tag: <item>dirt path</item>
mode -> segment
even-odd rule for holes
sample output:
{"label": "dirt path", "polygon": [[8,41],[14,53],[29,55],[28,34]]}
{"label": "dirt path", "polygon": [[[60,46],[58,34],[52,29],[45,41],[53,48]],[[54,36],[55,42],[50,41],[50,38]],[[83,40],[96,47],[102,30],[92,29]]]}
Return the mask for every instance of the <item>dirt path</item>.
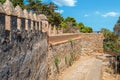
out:
{"label": "dirt path", "polygon": [[[70,67],[63,72],[58,78],[58,80],[91,80],[89,79],[96,80],[102,80],[100,79],[98,78],[101,77],[100,74],[96,74],[96,71],[98,73],[102,72],[97,70],[100,70],[102,63],[101,65],[102,61],[100,64],[100,61],[95,58],[91,57],[86,57],[88,58],[83,58],[85,59],[81,61],[81,59],[77,61]],[[93,76],[99,76],[97,77],[95,78],[97,79],[93,79]],[[100,65],[98,66],[97,67],[99,68],[96,68],[96,65]]]}

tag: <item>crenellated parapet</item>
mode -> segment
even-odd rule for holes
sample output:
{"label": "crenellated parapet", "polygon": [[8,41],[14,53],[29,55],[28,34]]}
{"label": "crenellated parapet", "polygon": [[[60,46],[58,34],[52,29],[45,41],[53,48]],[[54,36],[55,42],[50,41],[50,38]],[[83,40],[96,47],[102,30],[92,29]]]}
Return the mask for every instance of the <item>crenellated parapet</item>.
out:
{"label": "crenellated parapet", "polygon": [[6,0],[6,1],[3,5],[4,11],[5,9],[5,15],[6,13],[5,18],[5,30],[7,30],[12,31],[12,30],[17,28],[17,17],[13,4],[9,1],[11,0]]}
{"label": "crenellated parapet", "polygon": [[37,14],[32,12],[28,12],[26,9],[22,10],[22,9],[18,4],[15,8],[13,5],[11,1],[10,0],[6,0],[6,2],[2,4],[0,2],[0,24],[4,26],[5,30],[12,32],[14,30],[25,31],[32,30],[37,31],[35,30],[40,31],[42,31],[47,32],[48,26],[48,21],[47,17],[43,14]]}
{"label": "crenellated parapet", "polygon": [[[2,4],[0,2],[0,25],[3,26],[5,25],[5,11]],[[4,26],[3,28],[5,28]]]}
{"label": "crenellated parapet", "polygon": [[30,31],[37,32],[41,31],[39,32],[47,32],[49,36],[50,35],[58,35],[63,33],[62,28],[59,27],[58,29],[56,26],[52,25],[51,27],[50,24],[49,25],[47,17],[43,14],[37,14],[31,11],[28,12],[26,9],[22,10],[22,9],[18,4],[15,8],[13,5],[11,1],[10,0],[6,0],[6,2],[2,4],[0,2],[0,25],[2,25],[3,29],[9,32],[9,33],[11,36],[13,32],[16,31],[16,30],[21,32],[21,33],[25,31]]}
{"label": "crenellated parapet", "polygon": [[18,4],[15,8],[15,10],[17,17],[24,18],[25,18],[24,15],[23,11],[19,5]]}
{"label": "crenellated parapet", "polygon": [[31,19],[30,19],[28,11],[25,9],[24,8],[23,13],[25,18],[26,18],[25,22],[26,26],[25,24],[26,28],[24,29],[28,30],[31,30]]}
{"label": "crenellated parapet", "polygon": [[39,17],[41,21],[42,29],[43,32],[47,32],[46,31],[48,32],[48,28],[49,24],[48,26],[48,21],[47,17],[43,14],[40,14]]}
{"label": "crenellated parapet", "polygon": [[49,23],[48,30],[48,35],[51,36],[59,35],[63,34],[63,29],[60,27],[56,27],[55,25],[53,26],[50,24]]}
{"label": "crenellated parapet", "polygon": [[31,30],[34,30],[33,23],[33,13],[31,12],[29,12],[29,16],[31,21]]}
{"label": "crenellated parapet", "polygon": [[38,28],[39,23],[38,22],[38,18],[36,17],[38,17],[34,12],[33,17],[34,24],[35,30],[39,31],[38,30],[39,26]]}
{"label": "crenellated parapet", "polygon": [[17,29],[21,31],[21,30],[25,30],[25,17],[23,12],[20,6],[19,5],[15,7],[15,11],[17,15],[18,19],[17,17]]}
{"label": "crenellated parapet", "polygon": [[1,3],[0,4],[0,13],[3,13],[4,15],[5,12],[3,7]]}
{"label": "crenellated parapet", "polygon": [[16,15],[13,4],[9,1],[11,0],[6,0],[6,1],[3,5],[3,7],[5,11],[6,14],[9,15],[14,15],[15,16]]}
{"label": "crenellated parapet", "polygon": [[48,30],[48,21],[47,17],[43,14],[37,14],[31,11],[28,12],[26,9],[22,10],[22,9],[18,4],[15,8],[13,5],[11,1],[10,0],[6,0],[6,2],[2,4],[0,2],[0,44],[3,44],[5,42],[9,42],[5,44],[7,44],[7,46],[11,44],[10,43],[14,44],[15,41],[15,45],[16,44],[22,41],[23,40],[24,42],[28,42],[30,40],[31,42],[31,39],[35,39],[36,36],[36,40],[41,36],[39,35],[46,34]]}

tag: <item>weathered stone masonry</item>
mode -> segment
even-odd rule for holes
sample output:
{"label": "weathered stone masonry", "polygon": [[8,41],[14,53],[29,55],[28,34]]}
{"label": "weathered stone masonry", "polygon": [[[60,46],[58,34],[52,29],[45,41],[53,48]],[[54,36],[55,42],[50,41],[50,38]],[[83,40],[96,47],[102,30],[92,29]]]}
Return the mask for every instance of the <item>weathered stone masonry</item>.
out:
{"label": "weathered stone masonry", "polygon": [[[49,45],[48,60],[48,79],[51,80],[56,80],[57,75],[58,73],[57,68],[58,70],[59,68],[59,73],[68,67],[73,63],[73,61],[80,58],[80,56],[85,55],[102,55],[104,53],[103,50],[103,41],[104,37],[103,34],[91,33],[81,33],[79,34],[72,34],[62,35],[54,36],[50,37]],[[58,66],[58,68],[56,67],[55,63],[56,57],[59,61]],[[56,41],[56,39],[59,39],[60,37],[60,41]]]}
{"label": "weathered stone masonry", "polygon": [[[18,6],[14,8],[12,4],[9,0],[5,0],[7,1],[3,4],[0,4],[0,80],[56,80],[56,78],[57,74],[68,67],[72,64],[74,60],[79,59],[81,55],[84,55],[84,53],[88,54],[99,53],[103,53],[103,42],[102,44],[103,38],[104,38],[102,34],[93,34],[95,33],[89,34],[62,34],[62,29],[58,30],[56,30],[55,25],[53,29],[52,29],[50,24],[48,27],[48,22],[46,16],[43,14],[37,14],[23,10]],[[50,41],[47,39],[47,35],[51,35],[53,39],[52,44],[51,42],[48,46],[47,40]]]}
{"label": "weathered stone masonry", "polygon": [[[46,61],[47,53],[47,36],[46,38],[47,33],[42,31],[42,27],[46,28],[48,25],[46,16],[42,14],[38,15],[32,13],[27,12],[27,10],[22,11],[22,9],[18,6],[17,6],[14,8],[12,4],[9,0],[5,0],[7,1],[2,5],[0,2],[0,80],[47,80],[47,59]],[[46,26],[42,26],[45,24],[46,24]]]}

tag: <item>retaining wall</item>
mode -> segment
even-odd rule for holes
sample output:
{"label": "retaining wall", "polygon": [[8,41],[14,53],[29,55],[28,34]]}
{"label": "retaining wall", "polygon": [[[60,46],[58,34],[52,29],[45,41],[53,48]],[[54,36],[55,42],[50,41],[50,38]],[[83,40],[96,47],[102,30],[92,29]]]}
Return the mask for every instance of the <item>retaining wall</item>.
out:
{"label": "retaining wall", "polygon": [[[102,55],[103,53],[103,38],[104,40],[103,34],[89,33],[90,34],[85,33],[81,33],[79,34],[67,34],[55,36],[51,36],[49,39],[48,60],[48,74],[49,80],[56,80],[57,74],[58,74],[71,65],[72,65],[73,61],[80,58],[80,56],[85,55]],[[57,66],[56,64],[57,61]]]}

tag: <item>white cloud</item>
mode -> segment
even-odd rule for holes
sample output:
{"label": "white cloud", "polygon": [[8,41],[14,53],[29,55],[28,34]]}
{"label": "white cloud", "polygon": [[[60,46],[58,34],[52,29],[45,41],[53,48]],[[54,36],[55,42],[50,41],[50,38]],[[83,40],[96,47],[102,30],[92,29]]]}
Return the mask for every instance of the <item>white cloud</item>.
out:
{"label": "white cloud", "polygon": [[53,0],[54,3],[60,6],[75,6],[75,3],[78,1],[76,0]]}
{"label": "white cloud", "polygon": [[62,13],[65,11],[63,10],[57,10],[54,12]]}
{"label": "white cloud", "polygon": [[86,14],[85,13],[84,17],[88,17],[90,15]]}
{"label": "white cloud", "polygon": [[100,14],[100,12],[98,11],[96,11],[95,14]]}
{"label": "white cloud", "polygon": [[109,13],[105,13],[105,14],[101,16],[106,17],[110,17],[108,16],[114,17],[118,16],[118,13],[116,12],[107,12]]}

